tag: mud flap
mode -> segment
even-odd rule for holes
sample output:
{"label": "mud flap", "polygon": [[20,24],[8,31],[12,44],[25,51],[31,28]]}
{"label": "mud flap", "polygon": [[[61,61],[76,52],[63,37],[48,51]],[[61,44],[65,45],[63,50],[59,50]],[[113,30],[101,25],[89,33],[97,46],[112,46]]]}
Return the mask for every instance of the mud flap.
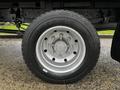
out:
{"label": "mud flap", "polygon": [[120,23],[119,23],[116,28],[113,38],[111,50],[111,57],[115,60],[119,62],[120,62]]}

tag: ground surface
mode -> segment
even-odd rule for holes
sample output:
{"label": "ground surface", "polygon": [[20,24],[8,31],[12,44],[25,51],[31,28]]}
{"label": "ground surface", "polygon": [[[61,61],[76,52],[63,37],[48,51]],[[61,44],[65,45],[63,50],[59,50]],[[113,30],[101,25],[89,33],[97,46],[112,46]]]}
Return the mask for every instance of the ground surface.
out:
{"label": "ground surface", "polygon": [[120,90],[120,63],[117,62],[111,59],[109,52],[110,52],[111,39],[101,39],[101,54],[98,62],[96,66],[92,72],[88,75],[81,81],[78,82],[78,83],[66,85],[58,85],[46,83],[37,78],[33,75],[30,72],[27,68],[22,58],[21,49],[21,40],[19,39],[0,39],[0,90]]}

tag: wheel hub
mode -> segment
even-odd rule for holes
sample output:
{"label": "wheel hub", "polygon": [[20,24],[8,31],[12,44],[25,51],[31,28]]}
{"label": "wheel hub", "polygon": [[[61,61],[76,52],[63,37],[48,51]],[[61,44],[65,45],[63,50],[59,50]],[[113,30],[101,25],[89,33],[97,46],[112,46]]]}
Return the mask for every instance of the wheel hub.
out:
{"label": "wheel hub", "polygon": [[62,75],[66,75],[70,73],[73,73],[78,67],[82,62],[84,58],[86,50],[85,44],[83,39],[82,38],[80,34],[73,29],[65,26],[56,26],[46,30],[47,31],[43,34],[42,34],[38,40],[36,47],[36,54],[39,62],[43,65],[44,69],[44,71],[48,71],[55,74]]}
{"label": "wheel hub", "polygon": [[62,57],[66,54],[67,50],[67,47],[68,49],[67,44],[63,41],[60,40],[55,43],[53,49],[54,47],[55,52],[58,56],[59,57],[64,58]]}

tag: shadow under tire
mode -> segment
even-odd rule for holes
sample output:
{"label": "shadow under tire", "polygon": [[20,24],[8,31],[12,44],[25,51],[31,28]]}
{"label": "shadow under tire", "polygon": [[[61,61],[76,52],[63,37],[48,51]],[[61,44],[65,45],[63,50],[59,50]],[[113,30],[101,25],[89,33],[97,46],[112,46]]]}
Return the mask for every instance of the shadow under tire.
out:
{"label": "shadow under tire", "polygon": [[72,83],[78,81],[88,74],[93,68],[96,64],[98,60],[100,51],[100,41],[96,33],[96,31],[92,24],[85,18],[83,16],[71,11],[63,10],[58,10],[54,11],[51,11],[44,14],[43,14],[34,20],[30,26],[26,31],[23,38],[22,45],[22,50],[24,59],[26,64],[32,73],[34,74],[41,79],[51,83],[57,83],[61,84],[68,83]]}

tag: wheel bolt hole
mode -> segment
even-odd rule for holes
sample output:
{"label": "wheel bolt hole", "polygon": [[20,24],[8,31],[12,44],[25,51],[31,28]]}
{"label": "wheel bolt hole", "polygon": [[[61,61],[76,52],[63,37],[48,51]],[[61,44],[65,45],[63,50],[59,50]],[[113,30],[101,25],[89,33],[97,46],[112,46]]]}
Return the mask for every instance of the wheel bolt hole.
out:
{"label": "wheel bolt hole", "polygon": [[57,32],[57,30],[53,31],[56,32]]}
{"label": "wheel bolt hole", "polygon": [[69,31],[66,32],[69,33]]}
{"label": "wheel bolt hole", "polygon": [[67,62],[67,59],[64,59],[65,62]]}
{"label": "wheel bolt hole", "polygon": [[75,40],[75,42],[78,42],[78,40]]}
{"label": "wheel bolt hole", "polygon": [[47,52],[47,49],[45,49],[44,52]]}
{"label": "wheel bolt hole", "polygon": [[55,61],[55,58],[51,59],[54,61]]}
{"label": "wheel bolt hole", "polygon": [[73,54],[77,54],[76,50],[75,52],[74,50]]}
{"label": "wheel bolt hole", "polygon": [[43,39],[46,40],[47,40],[47,38]]}

